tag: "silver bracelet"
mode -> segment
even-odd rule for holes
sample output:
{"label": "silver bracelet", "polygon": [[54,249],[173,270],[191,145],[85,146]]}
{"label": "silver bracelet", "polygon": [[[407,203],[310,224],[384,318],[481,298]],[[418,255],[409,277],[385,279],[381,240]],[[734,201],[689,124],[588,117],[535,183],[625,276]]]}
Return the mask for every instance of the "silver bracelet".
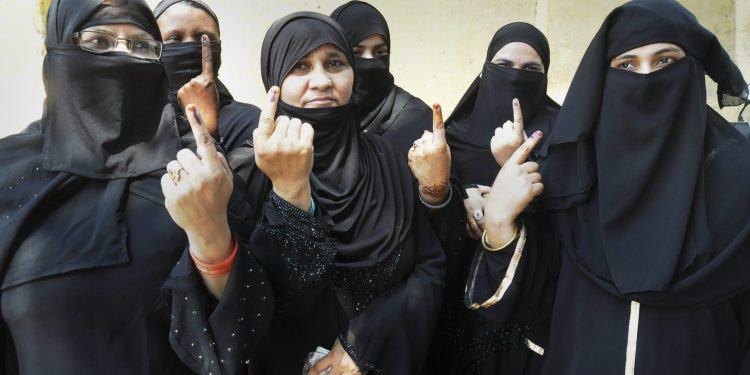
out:
{"label": "silver bracelet", "polygon": [[451,200],[452,196],[452,187],[449,183],[448,188],[449,186],[449,194],[445,202],[439,205],[432,205],[426,202],[425,201],[419,193],[418,194],[419,199],[423,205],[430,209],[439,209],[443,208],[447,206]]}

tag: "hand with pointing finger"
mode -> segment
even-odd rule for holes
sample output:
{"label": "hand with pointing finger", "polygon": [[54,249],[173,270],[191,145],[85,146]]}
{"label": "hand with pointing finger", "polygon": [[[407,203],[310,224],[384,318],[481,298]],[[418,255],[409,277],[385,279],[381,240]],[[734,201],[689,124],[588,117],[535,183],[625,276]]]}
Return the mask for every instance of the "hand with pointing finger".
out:
{"label": "hand with pointing finger", "polygon": [[274,192],[280,197],[291,204],[305,211],[309,210],[311,205],[311,190],[309,178],[313,163],[313,143],[314,131],[311,125],[296,118],[291,119],[285,116],[275,117],[280,91],[278,87],[270,87],[268,94],[269,101],[262,110],[258,128],[253,131],[253,141],[256,166],[268,176],[272,183]]}
{"label": "hand with pointing finger", "polygon": [[493,248],[508,242],[515,234],[515,221],[533,199],[541,194],[543,190],[542,177],[538,172],[539,166],[534,162],[526,161],[533,149],[538,144],[542,137],[542,133],[538,130],[510,156],[498,174],[494,182],[485,207],[485,217],[486,239],[487,244]]}
{"label": "hand with pointing finger", "polygon": [[[167,173],[162,176],[161,184],[165,199],[165,205],[172,219],[186,232],[190,245],[190,250],[194,257],[206,263],[213,264],[220,263],[230,256],[232,240],[227,218],[227,206],[233,190],[233,181],[232,172],[224,156],[217,151],[211,136],[202,124],[201,117],[196,106],[189,104],[185,110],[197,144],[197,149],[195,153],[188,149],[180,150],[177,154],[177,159],[170,162],[167,166]],[[224,284],[220,284],[217,290],[208,285],[210,292],[219,297]]]}
{"label": "hand with pointing finger", "polygon": [[211,44],[208,36],[204,35],[201,37],[202,49],[202,73],[198,76],[194,78],[178,90],[177,98],[185,113],[187,115],[186,107],[190,104],[194,104],[200,109],[203,122],[206,129],[214,138],[218,138],[219,97],[215,82]]}
{"label": "hand with pointing finger", "polygon": [[491,141],[491,151],[497,163],[502,167],[508,159],[524,142],[528,138],[524,132],[524,125],[520,102],[517,98],[512,101],[514,122],[507,121],[500,127],[496,128],[494,136]]}
{"label": "hand with pointing finger", "polygon": [[440,205],[448,198],[451,161],[450,149],[446,141],[445,130],[441,108],[439,104],[433,104],[433,132],[425,131],[422,137],[414,142],[414,146],[408,152],[408,165],[419,183],[419,193],[423,200],[430,205]]}

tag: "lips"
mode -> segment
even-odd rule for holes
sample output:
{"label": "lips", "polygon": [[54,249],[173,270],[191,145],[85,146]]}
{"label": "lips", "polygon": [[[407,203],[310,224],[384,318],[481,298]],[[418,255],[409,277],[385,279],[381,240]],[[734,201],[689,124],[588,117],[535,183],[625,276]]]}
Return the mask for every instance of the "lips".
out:
{"label": "lips", "polygon": [[323,106],[327,105],[336,104],[336,102],[332,97],[326,96],[324,97],[318,97],[307,101],[306,103],[307,105],[316,106]]}

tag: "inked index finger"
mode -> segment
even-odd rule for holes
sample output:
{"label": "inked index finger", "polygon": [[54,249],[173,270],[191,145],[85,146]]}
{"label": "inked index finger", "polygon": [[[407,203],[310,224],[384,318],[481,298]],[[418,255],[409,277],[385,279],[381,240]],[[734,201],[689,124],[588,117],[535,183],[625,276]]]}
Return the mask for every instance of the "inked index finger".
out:
{"label": "inked index finger", "polygon": [[186,107],[188,120],[190,124],[197,146],[197,154],[201,159],[201,161],[211,164],[212,163],[219,163],[218,151],[215,149],[213,138],[203,124],[198,108],[194,104],[190,104]]}
{"label": "inked index finger", "polygon": [[536,131],[512,154],[506,163],[512,163],[518,165],[523,164],[528,158],[532,150],[534,149],[541,139],[543,135],[541,131]]}
{"label": "inked index finger", "polygon": [[211,43],[209,37],[205,34],[201,36],[202,54],[202,74],[209,79],[214,80],[213,56],[212,55]]}
{"label": "inked index finger", "polygon": [[275,116],[277,109],[279,93],[279,88],[276,86],[272,86],[268,92],[268,101],[262,108],[259,120],[259,124],[257,129],[258,135],[266,139],[272,135],[275,129]]}
{"label": "inked index finger", "polygon": [[515,136],[520,140],[523,140],[525,137],[523,120],[523,116],[519,99],[513,99],[513,115],[514,117],[513,128]]}
{"label": "inked index finger", "polygon": [[433,142],[439,144],[445,144],[446,142],[444,121],[440,104],[436,103],[432,105],[433,115]]}

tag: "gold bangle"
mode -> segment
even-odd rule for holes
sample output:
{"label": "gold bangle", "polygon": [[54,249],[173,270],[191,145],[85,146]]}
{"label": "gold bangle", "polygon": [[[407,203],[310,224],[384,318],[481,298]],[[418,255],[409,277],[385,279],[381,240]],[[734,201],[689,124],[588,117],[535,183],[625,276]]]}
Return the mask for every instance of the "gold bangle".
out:
{"label": "gold bangle", "polygon": [[487,231],[485,229],[482,234],[481,243],[485,250],[492,252],[496,252],[504,249],[514,242],[518,236],[519,231],[519,227],[516,223],[514,233],[510,240],[506,243],[501,246],[494,248],[490,247],[486,240]]}

